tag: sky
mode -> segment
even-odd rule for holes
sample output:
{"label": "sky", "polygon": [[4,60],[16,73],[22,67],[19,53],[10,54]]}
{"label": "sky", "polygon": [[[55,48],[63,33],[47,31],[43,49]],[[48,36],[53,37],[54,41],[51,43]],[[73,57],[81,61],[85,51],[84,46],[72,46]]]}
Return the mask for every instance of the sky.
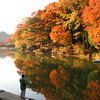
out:
{"label": "sky", "polygon": [[21,21],[22,23],[22,19],[26,17],[30,17],[32,12],[36,11],[40,9],[41,9],[41,10],[45,8],[45,6],[46,6],[50,3],[54,2],[55,1],[59,1],[57,0],[0,0],[0,32],[3,31],[7,33],[8,34],[14,34],[16,27]]}

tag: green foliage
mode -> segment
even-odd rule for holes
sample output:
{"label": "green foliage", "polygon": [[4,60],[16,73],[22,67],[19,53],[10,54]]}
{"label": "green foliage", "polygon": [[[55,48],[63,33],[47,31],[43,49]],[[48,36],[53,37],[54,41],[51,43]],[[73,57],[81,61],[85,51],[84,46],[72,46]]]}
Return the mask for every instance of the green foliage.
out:
{"label": "green foliage", "polygon": [[92,81],[96,82],[96,80],[100,80],[100,71],[96,70],[93,71],[88,74],[87,82],[90,83]]}
{"label": "green foliage", "polygon": [[90,45],[96,48],[97,48],[97,47],[96,43],[93,42],[89,36],[88,37],[88,41]]}

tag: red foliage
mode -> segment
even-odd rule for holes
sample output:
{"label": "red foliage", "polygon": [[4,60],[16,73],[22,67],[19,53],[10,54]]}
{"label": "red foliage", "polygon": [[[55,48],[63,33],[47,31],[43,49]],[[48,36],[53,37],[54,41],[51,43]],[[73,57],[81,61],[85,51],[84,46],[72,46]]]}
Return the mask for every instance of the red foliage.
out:
{"label": "red foliage", "polygon": [[10,42],[11,40],[11,38],[7,38],[6,41],[6,42]]}
{"label": "red foliage", "polygon": [[10,56],[10,53],[8,52],[5,54],[8,56]]}
{"label": "red foliage", "polygon": [[23,24],[21,23],[19,23],[16,28],[16,30],[18,30],[22,28],[23,26]]}

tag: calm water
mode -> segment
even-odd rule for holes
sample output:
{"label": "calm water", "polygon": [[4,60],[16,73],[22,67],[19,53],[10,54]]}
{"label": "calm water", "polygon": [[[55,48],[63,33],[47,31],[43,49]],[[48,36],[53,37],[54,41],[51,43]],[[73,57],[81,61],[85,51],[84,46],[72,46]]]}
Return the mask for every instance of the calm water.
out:
{"label": "calm water", "polygon": [[[6,52],[1,52],[0,55],[0,89],[2,89],[9,92],[19,95],[20,95],[20,88],[19,79],[22,77],[16,72],[20,69],[16,68],[14,61],[15,61],[15,57],[14,56],[16,55],[10,56],[6,56],[10,54]],[[41,97],[41,100],[45,100],[44,94],[43,96],[41,93],[38,93],[34,91],[32,91],[32,89],[27,88],[26,91],[26,97],[33,98],[36,100],[40,100]]]}
{"label": "calm water", "polygon": [[28,83],[28,85],[26,93],[26,97],[34,98],[36,100],[47,100],[45,99],[52,100],[82,100],[86,99],[91,100],[99,100],[100,98],[100,66],[99,64],[95,64],[91,61],[84,60],[76,58],[71,57],[65,58],[67,57],[55,57],[57,56],[51,57],[51,55],[39,55],[28,53],[29,54],[22,53],[18,53],[12,54],[8,52],[4,52],[6,53],[0,53],[0,89],[3,89],[10,92],[20,95],[19,81],[21,72],[22,73],[23,71],[24,73],[26,77],[25,77]]}

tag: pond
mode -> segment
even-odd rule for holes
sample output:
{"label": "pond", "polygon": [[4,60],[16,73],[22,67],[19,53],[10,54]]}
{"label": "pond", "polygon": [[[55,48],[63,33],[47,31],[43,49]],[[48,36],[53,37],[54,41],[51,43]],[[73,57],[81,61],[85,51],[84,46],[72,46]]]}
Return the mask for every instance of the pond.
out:
{"label": "pond", "polygon": [[19,80],[21,76],[20,76],[22,72],[25,74],[26,82],[27,80],[28,84],[26,92],[26,97],[33,98],[36,100],[47,100],[45,99],[52,100],[82,100],[86,99],[91,100],[99,100],[100,98],[100,65],[98,64],[94,64],[93,61],[89,61],[85,59],[81,59],[73,57],[65,57],[57,56],[59,57],[48,55],[38,55],[34,53],[29,53],[17,52],[13,54],[8,52],[2,52],[4,53],[0,53],[0,88],[15,94],[20,95]]}

